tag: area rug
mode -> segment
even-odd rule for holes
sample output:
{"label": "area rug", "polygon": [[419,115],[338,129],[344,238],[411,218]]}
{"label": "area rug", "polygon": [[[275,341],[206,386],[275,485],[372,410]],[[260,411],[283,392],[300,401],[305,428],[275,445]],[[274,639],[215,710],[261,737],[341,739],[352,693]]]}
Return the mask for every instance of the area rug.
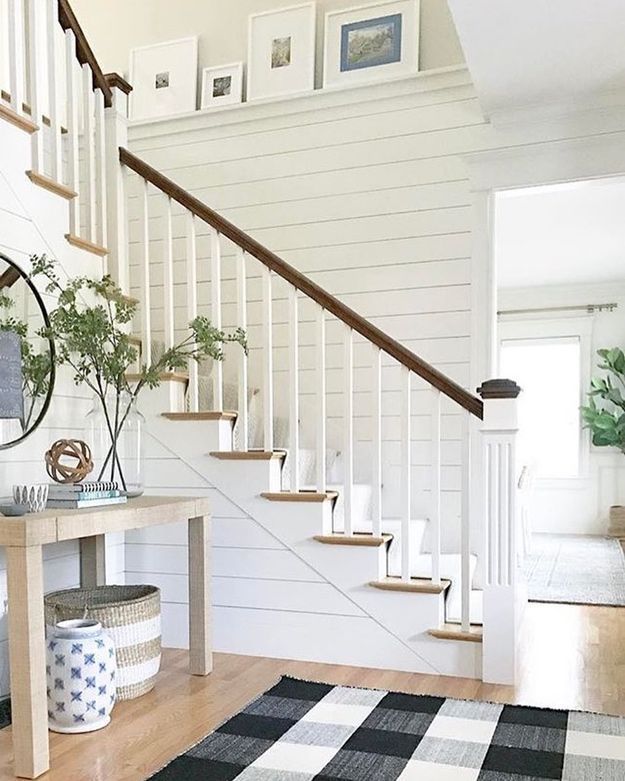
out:
{"label": "area rug", "polygon": [[570,535],[549,535],[539,534],[532,537],[532,552],[526,560],[526,571],[530,601],[613,606],[625,606],[625,558],[619,541],[611,538]]}
{"label": "area rug", "polygon": [[151,778],[164,781],[398,781],[544,781],[549,778],[570,781],[623,781],[625,777],[625,719],[579,712],[549,710],[337,686],[285,678],[195,746]]}

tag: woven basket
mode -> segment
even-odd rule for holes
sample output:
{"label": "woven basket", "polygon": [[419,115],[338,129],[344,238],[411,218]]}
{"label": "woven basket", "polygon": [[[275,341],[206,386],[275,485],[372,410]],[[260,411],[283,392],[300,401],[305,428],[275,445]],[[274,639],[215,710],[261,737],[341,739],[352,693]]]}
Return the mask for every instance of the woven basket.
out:
{"label": "woven basket", "polygon": [[130,586],[112,585],[86,589],[73,589],[53,592],[45,596],[45,618],[47,626],[52,626],[60,621],[86,617],[100,622],[113,641],[116,649],[117,668],[117,700],[128,700],[141,696],[152,689],[160,667],[161,653],[161,622],[160,589],[149,585]]}

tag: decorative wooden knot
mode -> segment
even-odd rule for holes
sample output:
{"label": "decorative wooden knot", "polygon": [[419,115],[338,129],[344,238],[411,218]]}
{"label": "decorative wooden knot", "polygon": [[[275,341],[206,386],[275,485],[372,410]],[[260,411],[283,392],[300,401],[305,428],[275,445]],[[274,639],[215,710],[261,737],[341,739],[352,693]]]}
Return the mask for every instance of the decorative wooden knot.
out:
{"label": "decorative wooden knot", "polygon": [[[93,462],[90,448],[84,441],[62,439],[55,442],[45,454],[46,469],[48,474],[55,482],[63,484],[72,484],[81,482],[93,469]],[[63,458],[71,459],[76,463],[62,463]]]}

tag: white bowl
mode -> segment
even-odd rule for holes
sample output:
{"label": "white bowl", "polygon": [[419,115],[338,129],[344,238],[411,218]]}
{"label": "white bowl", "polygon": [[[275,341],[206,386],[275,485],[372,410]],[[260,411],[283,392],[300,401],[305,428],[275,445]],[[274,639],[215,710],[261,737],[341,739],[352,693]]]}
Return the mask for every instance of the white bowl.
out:
{"label": "white bowl", "polygon": [[30,513],[42,512],[46,506],[48,495],[48,484],[28,484],[24,485],[13,485],[13,497],[16,504],[24,504],[28,506]]}

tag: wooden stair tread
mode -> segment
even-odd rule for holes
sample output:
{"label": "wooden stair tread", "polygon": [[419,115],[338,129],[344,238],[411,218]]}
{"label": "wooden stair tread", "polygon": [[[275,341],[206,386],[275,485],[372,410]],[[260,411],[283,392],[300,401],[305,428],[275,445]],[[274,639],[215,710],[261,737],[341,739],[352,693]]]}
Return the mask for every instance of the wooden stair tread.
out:
{"label": "wooden stair tread", "polygon": [[210,453],[210,455],[221,460],[264,460],[283,459],[287,456],[285,451],[271,451],[254,450],[250,451],[215,451]]}
{"label": "wooden stair tread", "polygon": [[464,632],[458,625],[445,623],[440,628],[428,630],[428,634],[438,639],[482,643],[483,637],[482,627],[472,625],[469,632]]}
{"label": "wooden stair tread", "polygon": [[[171,381],[175,382],[188,383],[189,379],[188,375],[183,373],[169,372],[165,372],[160,375],[160,381]],[[142,374],[138,373],[129,373],[124,375],[129,383],[138,382],[142,378]]]}
{"label": "wooden stair tread", "polygon": [[452,583],[448,580],[442,580],[439,584],[433,583],[431,579],[421,578],[412,578],[408,581],[397,577],[386,577],[388,578],[370,582],[370,586],[383,590],[414,593],[420,593],[439,594],[445,592]]}
{"label": "wooden stair tread", "polygon": [[0,104],[0,118],[1,118],[9,122],[9,123],[30,134],[36,133],[39,129],[38,125],[25,117],[12,110],[10,107]]}
{"label": "wooden stair tread", "polygon": [[329,491],[321,493],[314,491],[304,491],[294,492],[283,491],[279,492],[262,492],[260,496],[270,501],[283,502],[299,502],[320,503],[329,500],[335,500],[338,496],[338,492],[333,491]]}
{"label": "wooden stair tread", "polygon": [[200,412],[186,412],[162,413],[162,416],[173,421],[204,421],[227,420],[234,421],[237,417],[237,413],[232,411],[202,411]]}
{"label": "wooden stair tread", "polygon": [[77,193],[67,186],[37,172],[30,170],[25,172],[26,174],[33,184],[41,187],[67,200],[72,200],[77,197]]}
{"label": "wooden stair tread", "polygon": [[384,534],[380,537],[365,533],[358,533],[351,535],[338,534],[324,535],[315,535],[313,539],[323,544],[371,547],[377,547],[389,543],[394,537],[389,534]]}
{"label": "wooden stair tread", "polygon": [[101,257],[108,255],[109,251],[108,249],[104,247],[72,234],[66,234],[65,237],[69,244],[73,246]]}

